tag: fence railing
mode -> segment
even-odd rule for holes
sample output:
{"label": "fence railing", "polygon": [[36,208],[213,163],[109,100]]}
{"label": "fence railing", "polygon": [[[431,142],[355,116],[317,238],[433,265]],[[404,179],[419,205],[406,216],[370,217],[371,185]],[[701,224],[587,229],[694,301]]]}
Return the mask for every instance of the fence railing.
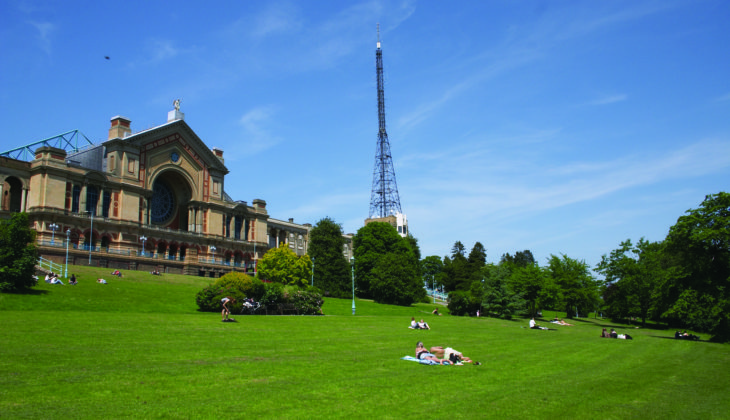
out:
{"label": "fence railing", "polygon": [[63,265],[54,262],[43,257],[40,257],[38,263],[39,266],[48,270],[55,273],[59,274],[63,272]]}

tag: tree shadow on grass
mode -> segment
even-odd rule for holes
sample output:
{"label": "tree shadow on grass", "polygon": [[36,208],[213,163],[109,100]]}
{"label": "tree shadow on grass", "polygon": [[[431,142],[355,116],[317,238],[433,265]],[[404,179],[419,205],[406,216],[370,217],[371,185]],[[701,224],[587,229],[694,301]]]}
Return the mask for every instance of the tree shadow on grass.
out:
{"label": "tree shadow on grass", "polygon": [[22,290],[2,291],[3,294],[14,295],[27,295],[34,296],[45,295],[49,293],[49,291],[47,290],[29,289],[24,289]]}
{"label": "tree shadow on grass", "polygon": [[669,339],[674,341],[693,342],[702,342],[709,343],[712,341],[708,340],[701,340],[703,339],[695,340],[688,340],[678,339],[673,336],[663,336],[651,335],[647,335],[647,337],[657,338],[662,339]]}

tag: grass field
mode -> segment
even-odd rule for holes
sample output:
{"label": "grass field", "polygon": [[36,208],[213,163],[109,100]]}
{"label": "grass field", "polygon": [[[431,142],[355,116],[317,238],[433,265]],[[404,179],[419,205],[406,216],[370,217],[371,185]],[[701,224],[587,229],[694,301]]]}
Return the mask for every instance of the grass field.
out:
{"label": "grass field", "polygon": [[[528,330],[526,319],[504,320],[430,315],[433,305],[420,304],[406,309],[357,300],[357,316],[351,316],[351,300],[327,299],[323,307],[326,316],[236,316],[238,323],[220,323],[220,313],[199,313],[193,297],[210,279],[170,275],[159,277],[128,271],[121,280],[109,275],[107,270],[73,267],[80,279],[79,286],[52,286],[42,282],[30,295],[0,294],[0,418],[168,418],[172,419],[231,418],[377,418],[408,419],[501,418],[540,419],[610,419],[635,418],[718,419],[730,417],[730,345],[673,340],[671,330],[637,329],[599,319],[576,319],[574,327],[556,326],[550,331]],[[433,345],[452,346],[478,362],[481,366],[426,366],[399,359],[413,353],[417,340]],[[631,334],[635,340],[598,339],[602,326]],[[407,329],[411,316],[425,319],[433,329],[429,331]],[[98,274],[109,280],[107,286],[94,283]]]}

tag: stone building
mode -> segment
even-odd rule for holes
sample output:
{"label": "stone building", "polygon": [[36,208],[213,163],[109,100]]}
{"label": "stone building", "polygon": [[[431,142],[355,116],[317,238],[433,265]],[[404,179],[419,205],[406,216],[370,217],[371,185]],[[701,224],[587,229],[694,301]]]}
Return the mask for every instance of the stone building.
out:
{"label": "stone building", "polygon": [[250,203],[234,200],[225,193],[226,169],[222,149],[209,149],[184,120],[178,104],[168,113],[167,123],[133,134],[130,120],[120,116],[112,117],[108,139],[100,144],[69,152],[62,148],[44,145],[34,150],[34,158],[29,161],[0,156],[1,205],[0,217],[7,218],[13,212],[26,211],[37,233],[41,255],[60,264],[65,264],[67,252],[69,264],[99,266],[112,268],[180,273],[216,277],[233,270],[254,272],[255,262],[270,248],[285,242],[298,255],[306,254],[310,225],[274,219],[269,216],[266,201],[257,198]]}

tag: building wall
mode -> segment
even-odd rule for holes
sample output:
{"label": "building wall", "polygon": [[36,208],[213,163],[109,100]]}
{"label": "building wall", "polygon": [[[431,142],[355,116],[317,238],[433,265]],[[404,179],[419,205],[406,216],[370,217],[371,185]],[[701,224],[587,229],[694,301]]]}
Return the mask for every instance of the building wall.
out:
{"label": "building wall", "polygon": [[[210,150],[182,119],[172,120],[158,127],[132,134],[129,119],[114,117],[109,139],[101,144],[99,162],[89,162],[91,152],[83,158],[60,149],[45,146],[38,149],[34,160],[26,162],[0,157],[0,178],[4,200],[0,216],[7,219],[12,212],[11,205],[26,209],[36,230],[41,254],[63,264],[68,245],[70,263],[89,264],[108,267],[167,271],[216,277],[228,271],[252,269],[253,263],[268,250],[269,217],[265,200],[254,199],[252,206],[242,201],[231,201],[224,193],[225,178],[229,171],[223,163],[223,150]],[[306,253],[310,224],[276,223],[276,230],[285,238],[295,238],[291,242],[298,255]],[[235,229],[236,217],[240,222],[240,232]]]}

